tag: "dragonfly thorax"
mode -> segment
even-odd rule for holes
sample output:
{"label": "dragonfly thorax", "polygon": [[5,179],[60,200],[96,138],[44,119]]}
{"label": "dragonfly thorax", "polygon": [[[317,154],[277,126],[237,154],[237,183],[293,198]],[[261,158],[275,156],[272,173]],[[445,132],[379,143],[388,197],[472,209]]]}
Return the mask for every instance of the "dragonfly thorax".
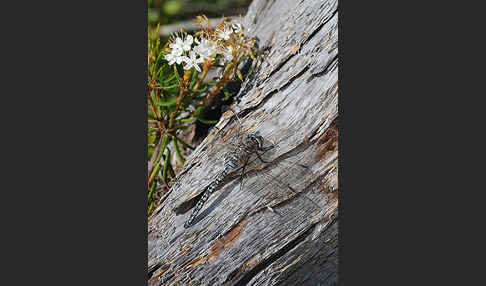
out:
{"label": "dragonfly thorax", "polygon": [[263,150],[263,137],[254,133],[250,133],[244,137],[243,144],[248,150],[255,151],[259,151]]}

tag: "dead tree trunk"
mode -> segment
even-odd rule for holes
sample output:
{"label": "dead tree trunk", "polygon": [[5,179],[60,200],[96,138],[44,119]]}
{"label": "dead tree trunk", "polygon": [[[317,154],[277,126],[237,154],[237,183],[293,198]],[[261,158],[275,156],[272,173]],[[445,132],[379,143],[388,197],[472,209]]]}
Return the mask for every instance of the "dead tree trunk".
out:
{"label": "dead tree trunk", "polygon": [[[296,175],[291,171],[281,178],[283,184],[291,185],[292,195],[277,199],[264,195],[269,186],[267,181],[260,179],[258,168],[278,172],[279,164],[258,165],[242,188],[240,177],[231,177],[210,198],[201,212],[202,219],[186,230],[183,226],[200,194],[221,169],[225,141],[235,132],[238,122],[231,111],[226,112],[216,126],[221,130],[213,130],[189,157],[165,201],[155,210],[149,219],[148,241],[149,285],[337,285],[338,241],[338,46],[338,1],[316,0],[297,1],[291,0],[254,0],[242,22],[250,35],[256,37],[265,53],[255,65],[252,73],[243,84],[239,94],[241,101],[232,107],[240,116],[244,131],[256,131],[278,146],[271,153],[274,162],[294,158],[309,171]],[[262,196],[255,196],[250,191],[261,190]],[[277,189],[268,190],[277,193],[284,190]]]}

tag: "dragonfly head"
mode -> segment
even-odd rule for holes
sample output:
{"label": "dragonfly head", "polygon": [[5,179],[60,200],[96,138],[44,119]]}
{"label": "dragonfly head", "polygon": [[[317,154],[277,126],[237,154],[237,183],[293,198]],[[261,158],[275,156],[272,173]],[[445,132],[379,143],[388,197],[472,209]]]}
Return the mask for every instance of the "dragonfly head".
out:
{"label": "dragonfly head", "polygon": [[250,133],[247,138],[251,143],[254,148],[258,150],[262,150],[263,148],[263,137],[261,136],[257,133]]}

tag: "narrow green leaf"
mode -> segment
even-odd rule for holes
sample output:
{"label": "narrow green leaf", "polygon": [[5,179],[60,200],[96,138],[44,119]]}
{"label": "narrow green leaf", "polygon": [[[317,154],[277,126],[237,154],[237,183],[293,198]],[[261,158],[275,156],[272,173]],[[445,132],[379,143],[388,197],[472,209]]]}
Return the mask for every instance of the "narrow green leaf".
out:
{"label": "narrow green leaf", "polygon": [[165,181],[166,181],[167,176],[167,172],[168,166],[170,163],[169,159],[170,157],[170,151],[171,150],[167,149],[167,154],[165,158],[163,171],[162,172],[162,180]]}
{"label": "narrow green leaf", "polygon": [[147,215],[150,215],[154,205],[154,204],[153,200],[151,203],[150,201],[150,205],[148,209]]}
{"label": "narrow green leaf", "polygon": [[173,64],[174,74],[176,77],[179,83],[179,80],[180,76],[177,69],[177,65],[175,64]]}
{"label": "narrow green leaf", "polygon": [[191,82],[189,88],[190,89],[192,89],[195,84],[197,80],[197,76],[198,74],[196,70],[194,68],[192,72]]}
{"label": "narrow green leaf", "polygon": [[217,121],[219,120],[207,120],[199,118],[197,118],[199,121],[205,124],[209,125],[213,125],[219,122]]}
{"label": "narrow green leaf", "polygon": [[201,111],[203,110],[203,106],[200,106],[196,107],[196,108],[193,114],[194,116],[198,116]]}
{"label": "narrow green leaf", "polygon": [[184,123],[189,122],[196,120],[196,118],[192,117],[188,118],[182,119],[179,120]]}
{"label": "narrow green leaf", "polygon": [[177,102],[178,98],[176,97],[169,97],[168,99],[164,101],[160,100],[158,101],[154,100],[154,104],[158,106],[167,107],[175,106]]}
{"label": "narrow green leaf", "polygon": [[205,91],[206,89],[207,88],[203,88],[199,89],[195,90],[197,89],[189,89],[190,92],[199,94]]}
{"label": "narrow green leaf", "polygon": [[184,160],[181,154],[178,146],[176,137],[174,135],[173,137],[173,144],[176,152],[176,156],[180,164],[182,165],[184,164]]}
{"label": "narrow green leaf", "polygon": [[180,142],[183,146],[192,150],[196,149],[195,148],[191,146],[187,143],[179,138],[174,136],[175,139],[176,137],[176,140]]}
{"label": "narrow green leaf", "polygon": [[226,100],[228,100],[231,96],[230,92],[225,88],[223,88],[224,98]]}
{"label": "narrow green leaf", "polygon": [[167,86],[163,86],[159,85],[157,86],[160,87],[165,90],[171,89],[174,88],[178,88],[176,87],[178,86],[176,82],[175,84]]}
{"label": "narrow green leaf", "polygon": [[163,80],[163,83],[166,85],[167,84],[176,78],[176,75],[175,74],[171,74],[171,76],[167,79]]}
{"label": "narrow green leaf", "polygon": [[165,55],[164,54],[163,52],[160,52],[157,57],[156,60],[156,62],[159,62],[160,58]]}
{"label": "narrow green leaf", "polygon": [[155,188],[156,182],[155,178],[156,174],[160,171],[161,165],[162,164],[157,164],[155,167],[153,174],[153,176],[151,176],[151,180],[152,184],[149,191],[148,196],[148,201],[150,202],[152,198],[153,192]]}

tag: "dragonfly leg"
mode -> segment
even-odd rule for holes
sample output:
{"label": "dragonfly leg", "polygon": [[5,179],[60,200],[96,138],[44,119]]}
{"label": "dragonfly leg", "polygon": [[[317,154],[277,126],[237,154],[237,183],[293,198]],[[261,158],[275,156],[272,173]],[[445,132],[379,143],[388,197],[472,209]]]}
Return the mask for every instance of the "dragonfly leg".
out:
{"label": "dragonfly leg", "polygon": [[248,157],[242,167],[242,170],[240,178],[240,186],[239,190],[241,193],[242,187],[243,189],[244,179],[245,169],[247,164],[249,160],[249,159]]}
{"label": "dragonfly leg", "polygon": [[270,162],[266,161],[262,159],[260,154],[257,152],[255,152],[259,160],[264,163],[272,163]]}
{"label": "dragonfly leg", "polygon": [[265,152],[272,149],[276,147],[276,144],[272,142],[269,140],[268,140],[271,144],[270,146],[262,148],[262,151]]}
{"label": "dragonfly leg", "polygon": [[230,106],[230,109],[235,116],[236,116],[238,124],[237,125],[237,136],[239,137],[241,135],[242,123],[239,117],[237,112],[235,112]]}

